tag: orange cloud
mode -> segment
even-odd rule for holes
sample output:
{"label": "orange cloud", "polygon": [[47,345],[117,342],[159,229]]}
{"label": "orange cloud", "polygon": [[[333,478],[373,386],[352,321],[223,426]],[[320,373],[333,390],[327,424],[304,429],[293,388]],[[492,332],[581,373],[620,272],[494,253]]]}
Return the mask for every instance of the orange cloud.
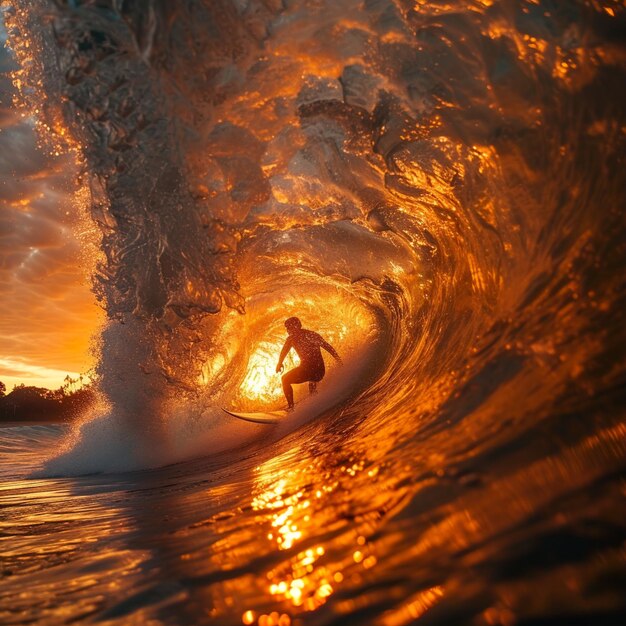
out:
{"label": "orange cloud", "polygon": [[[93,252],[85,242],[84,230],[94,229],[84,218],[75,200],[76,186],[75,181],[76,167],[69,155],[51,156],[39,147],[32,120],[22,118],[12,107],[13,87],[9,80],[0,77],[0,378],[9,388],[18,383],[32,384],[54,388],[60,385],[67,374],[74,376],[89,369],[93,363],[90,343],[103,317],[90,290],[89,275]],[[0,47],[0,73],[12,70],[12,62],[6,49]],[[77,227],[81,230],[81,241],[78,240]]]}

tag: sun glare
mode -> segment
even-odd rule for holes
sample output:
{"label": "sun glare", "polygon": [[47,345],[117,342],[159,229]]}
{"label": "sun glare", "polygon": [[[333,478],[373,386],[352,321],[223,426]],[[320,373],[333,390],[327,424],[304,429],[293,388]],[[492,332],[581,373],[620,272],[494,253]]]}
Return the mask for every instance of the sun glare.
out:
{"label": "sun glare", "polygon": [[[276,373],[276,366],[283,343],[280,341],[275,343],[267,342],[261,342],[256,350],[250,358],[247,368],[247,372],[240,389],[243,396],[251,400],[267,403],[275,402],[283,398],[280,375]],[[297,365],[298,362],[291,351],[284,360],[284,365],[287,370]]]}

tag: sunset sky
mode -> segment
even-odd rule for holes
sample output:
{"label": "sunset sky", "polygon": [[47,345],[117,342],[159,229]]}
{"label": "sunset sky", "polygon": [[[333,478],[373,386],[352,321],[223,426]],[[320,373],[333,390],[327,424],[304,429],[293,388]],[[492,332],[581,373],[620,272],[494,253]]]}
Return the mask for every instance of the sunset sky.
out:
{"label": "sunset sky", "polygon": [[93,228],[80,215],[75,198],[75,167],[70,155],[51,156],[48,150],[38,147],[38,140],[32,120],[21,115],[13,105],[14,89],[9,74],[15,67],[11,54],[5,47],[6,34],[0,17],[0,186],[0,380],[6,384],[8,392],[18,383],[55,388],[60,386],[68,373],[74,377],[87,371],[94,361],[90,351],[90,343],[102,316],[90,291],[89,274],[90,261],[85,246],[79,243],[85,236],[85,229]]}

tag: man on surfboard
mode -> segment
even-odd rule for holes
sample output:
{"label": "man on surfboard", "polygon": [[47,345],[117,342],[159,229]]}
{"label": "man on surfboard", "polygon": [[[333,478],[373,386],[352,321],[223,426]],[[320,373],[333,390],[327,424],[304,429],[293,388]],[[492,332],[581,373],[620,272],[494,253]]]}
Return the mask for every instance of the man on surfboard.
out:
{"label": "man on surfboard", "polygon": [[341,359],[335,349],[316,332],[302,328],[300,320],[296,317],[291,317],[285,321],[285,326],[289,335],[281,351],[276,369],[277,373],[283,371],[283,361],[291,348],[294,348],[300,359],[300,365],[282,376],[282,386],[288,405],[288,410],[293,409],[294,405],[292,385],[308,382],[310,393],[315,393],[317,384],[325,376],[325,367],[320,348],[324,348],[328,352],[341,364]]}

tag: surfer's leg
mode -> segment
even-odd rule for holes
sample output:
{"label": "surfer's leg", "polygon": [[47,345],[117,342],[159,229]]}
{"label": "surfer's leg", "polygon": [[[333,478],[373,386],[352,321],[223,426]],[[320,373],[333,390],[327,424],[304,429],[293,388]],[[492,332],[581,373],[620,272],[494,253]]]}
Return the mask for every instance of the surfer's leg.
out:
{"label": "surfer's leg", "polygon": [[322,365],[322,367],[308,372],[309,388],[309,392],[311,395],[317,393],[317,383],[321,381],[325,374],[325,370]]}
{"label": "surfer's leg", "polygon": [[282,385],[284,394],[288,404],[288,408],[292,408],[294,406],[293,395],[293,391],[291,386],[286,380],[285,375],[282,380]]}
{"label": "surfer's leg", "polygon": [[283,386],[283,392],[287,401],[287,406],[292,409],[293,406],[293,390],[290,386],[303,382],[302,377],[302,367],[300,366],[287,372],[282,378]]}
{"label": "surfer's leg", "polygon": [[294,406],[292,384],[302,383],[307,381],[306,373],[303,368],[299,366],[283,375],[282,378],[282,383],[283,391],[287,401],[289,409]]}

